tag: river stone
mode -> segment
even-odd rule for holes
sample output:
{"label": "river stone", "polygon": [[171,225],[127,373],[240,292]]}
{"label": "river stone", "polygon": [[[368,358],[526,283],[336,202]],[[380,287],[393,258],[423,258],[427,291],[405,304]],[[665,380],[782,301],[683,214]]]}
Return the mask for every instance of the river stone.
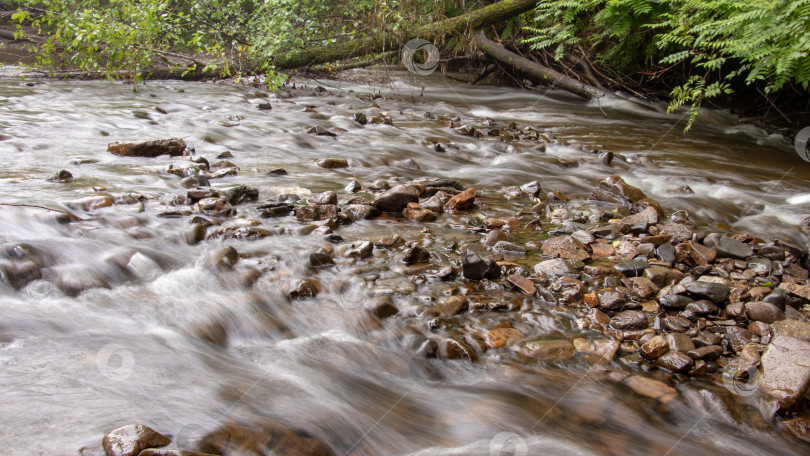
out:
{"label": "river stone", "polygon": [[655,294],[659,291],[659,287],[654,284],[651,280],[645,277],[634,277],[632,278],[626,279],[633,294],[639,299],[644,300]]}
{"label": "river stone", "polygon": [[136,456],[142,451],[148,448],[160,447],[168,445],[172,440],[158,433],[154,430],[146,426],[138,424],[133,424],[120,427],[108,432],[102,439],[102,445],[107,456]]}
{"label": "river stone", "polygon": [[417,203],[413,202],[409,202],[406,207],[402,212],[402,216],[407,219],[413,220],[419,222],[424,222],[433,221],[437,219],[437,214],[432,211],[421,206]]}
{"label": "river stone", "polygon": [[108,152],[118,155],[133,157],[155,157],[166,154],[173,156],[179,156],[183,154],[187,146],[186,142],[180,138],[170,138],[172,139],[151,140],[136,142],[115,142],[108,144]]}
{"label": "river stone", "polygon": [[779,423],[779,427],[784,431],[791,433],[797,438],[807,443],[810,443],[810,422],[803,418],[796,418],[794,419],[786,420]]}
{"label": "river stone", "polygon": [[720,307],[708,300],[700,300],[688,304],[686,307],[686,311],[699,316],[714,315],[718,315],[721,311]]}
{"label": "river stone", "polygon": [[663,215],[663,211],[658,203],[648,197],[639,189],[626,183],[621,177],[615,175],[605,178],[593,191],[587,200],[595,201],[606,202],[638,210],[645,206],[653,206],[658,214]]}
{"label": "river stone", "polygon": [[648,207],[640,212],[633,214],[622,219],[619,224],[622,233],[630,233],[638,235],[646,232],[649,226],[654,225],[658,222],[658,213],[654,207]]}
{"label": "river stone", "polygon": [[491,349],[499,349],[519,341],[525,337],[521,331],[513,328],[496,328],[486,332],[485,339],[487,347]]}
{"label": "river stone", "polygon": [[672,269],[661,266],[651,266],[644,270],[644,276],[653,282],[656,286],[661,287],[669,285],[672,281],[677,280],[681,277],[680,272]]}
{"label": "river stone", "polygon": [[785,314],[775,305],[767,302],[763,302],[749,302],[745,304],[745,313],[749,320],[763,322],[769,324],[785,319]]}
{"label": "river stone", "polygon": [[712,262],[713,262],[716,257],[716,251],[709,247],[704,246],[694,241],[688,241],[684,243],[685,247],[685,251],[694,262],[699,266],[706,266]]}
{"label": "river stone", "polygon": [[757,251],[757,255],[771,260],[778,261],[783,261],[786,257],[786,253],[787,249],[783,246],[771,245],[760,247]]}
{"label": "river stone", "polygon": [[810,385],[810,341],[786,335],[777,326],[775,335],[762,357],[761,361],[764,373],[759,384],[760,389],[777,401],[781,408],[789,410],[793,409],[807,392]]}
{"label": "river stone", "polygon": [[61,183],[67,183],[73,181],[73,175],[69,171],[65,170],[60,170],[53,176],[46,180],[50,182]]}
{"label": "river stone", "polygon": [[309,198],[308,201],[310,204],[329,205],[337,205],[338,199],[336,192],[332,191],[326,191]]}
{"label": "river stone", "polygon": [[452,296],[440,302],[436,307],[439,312],[440,316],[450,317],[468,311],[468,304],[466,298],[459,296]]}
{"label": "river stone", "polygon": [[671,350],[686,353],[690,351],[695,349],[695,345],[692,341],[687,335],[679,333],[671,333],[666,335],[668,345]]}
{"label": "river stone", "polygon": [[672,264],[676,261],[676,249],[674,245],[666,243],[659,246],[656,250],[656,257],[662,261],[667,263]]}
{"label": "river stone", "polygon": [[526,249],[522,247],[507,241],[498,241],[492,248],[494,251],[503,253],[504,255],[519,256],[526,256]]}
{"label": "river stone", "polygon": [[674,373],[683,373],[689,371],[694,365],[694,360],[685,354],[677,351],[669,351],[656,359],[655,366],[666,369]]}
{"label": "river stone", "polygon": [[419,188],[413,185],[406,184],[402,184],[394,187],[377,197],[373,205],[383,212],[396,213],[401,213],[407,206],[409,202],[418,203],[420,192]]}
{"label": "river stone", "polygon": [[646,315],[644,312],[632,310],[627,310],[618,313],[611,318],[610,324],[614,329],[625,330],[638,330],[647,328],[648,324]]}
{"label": "river stone", "polygon": [[208,454],[225,455],[267,455],[290,456],[304,455],[309,456],[335,456],[334,452],[325,444],[305,431],[289,428],[279,423],[267,422],[244,424],[228,421],[223,424],[217,429],[206,435],[197,444],[197,450]]}
{"label": "river stone", "polygon": [[320,159],[317,163],[318,167],[329,169],[334,169],[345,168],[349,166],[349,162],[345,159],[339,158],[326,158]]}
{"label": "river stone", "polygon": [[730,288],[723,284],[706,282],[698,280],[690,283],[686,285],[687,291],[691,296],[699,298],[705,298],[717,303],[722,303],[728,300],[730,292]]}
{"label": "river stone", "polygon": [[581,298],[585,290],[585,287],[581,281],[569,276],[563,275],[555,280],[550,287],[553,292],[561,295],[561,300],[564,302],[574,302]]}
{"label": "river stone", "polygon": [[614,268],[623,274],[628,277],[637,277],[643,275],[644,270],[650,266],[646,258],[639,257],[632,260],[623,261],[615,265]]}
{"label": "river stone", "polygon": [[543,362],[549,362],[564,361],[570,359],[576,354],[576,350],[571,342],[567,340],[536,340],[519,344],[514,347],[515,351],[524,357]]}
{"label": "river stone", "polygon": [[381,214],[380,210],[371,205],[365,204],[351,204],[343,207],[342,210],[352,221],[366,220],[375,218]]}
{"label": "river stone", "polygon": [[793,283],[784,282],[779,284],[779,289],[782,289],[789,293],[790,295],[802,298],[806,301],[810,301],[810,286],[806,285],[801,285]]}
{"label": "river stone", "polygon": [[438,214],[442,213],[444,209],[444,205],[440,197],[436,195],[429,198],[422,203],[421,204],[422,207],[435,213]]}
{"label": "river stone", "polygon": [[385,295],[376,297],[372,300],[368,308],[369,313],[381,320],[395,315],[400,312],[390,296]]}
{"label": "river stone", "polygon": [[440,359],[447,360],[464,360],[472,362],[476,361],[478,357],[477,353],[475,351],[467,342],[450,338],[443,340],[439,346],[437,354]]}
{"label": "river stone", "polygon": [[524,293],[531,296],[535,294],[537,290],[535,284],[530,280],[518,274],[514,274],[507,277],[508,282],[514,285]]}
{"label": "river stone", "polygon": [[571,274],[575,272],[569,263],[569,262],[560,258],[558,259],[553,259],[540,262],[534,266],[534,271],[543,276],[553,278],[562,275]]}
{"label": "river stone", "polygon": [[749,246],[737,240],[727,236],[722,236],[716,233],[711,233],[703,241],[704,245],[715,249],[718,257],[724,258],[745,259],[753,255],[753,249]]}
{"label": "river stone", "polygon": [[316,279],[306,278],[308,279],[302,279],[294,283],[294,285],[287,294],[287,298],[290,300],[295,300],[308,298],[317,296],[322,288],[320,282]]}
{"label": "river stone", "polygon": [[295,206],[295,212],[296,218],[300,221],[317,221],[333,219],[337,218],[338,212],[336,205],[326,204],[311,204],[304,206]]}
{"label": "river stone", "polygon": [[662,403],[667,403],[678,396],[677,391],[673,388],[660,381],[638,375],[633,375],[624,380],[625,384],[638,394],[644,396],[657,400]]}
{"label": "river stone", "polygon": [[493,260],[481,258],[478,254],[471,250],[465,250],[462,254],[462,272],[465,278],[469,280],[478,281],[484,278],[495,279],[500,277],[500,268]]}
{"label": "river stone", "polygon": [[714,360],[718,358],[722,355],[724,351],[722,347],[718,345],[709,345],[697,348],[696,348],[687,352],[688,356],[694,359],[710,360]]}
{"label": "river stone", "polygon": [[690,328],[692,324],[691,321],[683,317],[673,315],[669,315],[664,318],[662,322],[662,326],[665,330],[675,332],[683,332]]}
{"label": "river stone", "polygon": [[589,254],[585,250],[585,245],[571,236],[559,236],[548,240],[543,243],[542,250],[543,255],[559,258],[582,260],[589,258]]}
{"label": "river stone", "polygon": [[499,229],[495,229],[490,231],[483,237],[482,242],[484,245],[491,247],[501,241],[506,241],[507,237],[506,233]]}
{"label": "river stone", "polygon": [[670,309],[683,309],[693,302],[694,300],[686,296],[675,294],[667,294],[659,298],[659,303],[664,307]]}
{"label": "river stone", "polygon": [[626,302],[626,297],[622,294],[614,291],[610,291],[602,294],[599,298],[599,307],[605,310],[618,310],[622,308]]}
{"label": "river stone", "polygon": [[656,335],[643,344],[640,349],[641,354],[648,359],[655,359],[659,357],[670,350],[670,348],[667,339],[661,335]]}
{"label": "river stone", "polygon": [[228,187],[217,191],[231,204],[236,205],[247,202],[256,201],[259,195],[259,189],[254,188],[243,185],[235,185],[237,186]]}
{"label": "river stone", "polygon": [[427,250],[420,246],[417,245],[412,247],[406,251],[405,256],[403,260],[406,264],[410,265],[424,263],[428,263],[430,260],[430,255]]}
{"label": "river stone", "polygon": [[467,210],[472,208],[474,204],[476,196],[476,190],[474,186],[464,191],[453,196],[444,206],[445,209],[450,210]]}
{"label": "river stone", "polygon": [[326,250],[320,249],[310,254],[309,261],[312,268],[316,269],[330,267],[335,265],[334,261],[330,254]]}
{"label": "river stone", "polygon": [[353,248],[349,250],[344,255],[349,258],[365,259],[371,257],[373,253],[374,245],[371,241],[364,241],[357,243],[353,244]]}

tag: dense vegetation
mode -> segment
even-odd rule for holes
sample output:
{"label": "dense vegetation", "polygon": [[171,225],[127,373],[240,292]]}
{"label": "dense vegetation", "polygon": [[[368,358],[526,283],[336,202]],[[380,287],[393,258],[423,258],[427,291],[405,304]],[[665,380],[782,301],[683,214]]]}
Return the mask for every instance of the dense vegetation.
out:
{"label": "dense vegetation", "polygon": [[684,104],[692,104],[689,127],[697,116],[700,104],[705,99],[733,92],[733,86],[741,81],[744,85],[760,84],[766,94],[788,89],[806,95],[810,78],[810,0],[540,0],[536,10],[535,23],[526,29],[533,35],[526,40],[535,49],[553,49],[556,59],[560,59],[575,46],[586,44],[589,53],[597,62],[617,66],[630,73],[655,68],[658,75],[676,71],[677,83],[672,91],[671,111]]}
{"label": "dense vegetation", "polygon": [[[48,38],[37,49],[40,66],[52,68],[71,67],[115,78],[122,71],[138,80],[156,65],[170,65],[187,72],[206,72],[226,77],[260,73],[268,76],[268,84],[275,85],[284,77],[274,70],[274,60],[282,53],[387,34],[391,36],[443,18],[456,16],[490,2],[467,0],[138,0],[16,0],[14,21]],[[753,87],[768,95],[787,92],[807,99],[810,72],[810,0],[538,0],[536,10],[491,29],[502,38],[513,37],[537,52],[550,52],[558,63],[573,56],[645,82],[656,81],[671,91],[671,110],[690,104],[691,114],[687,129],[692,125],[704,100]],[[440,36],[444,51],[456,53],[468,50],[469,36]]]}

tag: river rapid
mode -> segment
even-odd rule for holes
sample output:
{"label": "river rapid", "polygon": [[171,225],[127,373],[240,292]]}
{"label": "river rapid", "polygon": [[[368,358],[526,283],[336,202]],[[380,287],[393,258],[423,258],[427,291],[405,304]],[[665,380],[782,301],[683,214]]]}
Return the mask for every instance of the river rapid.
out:
{"label": "river rapid", "polygon": [[[514,216],[534,203],[508,201],[502,189],[537,180],[546,192],[559,191],[570,200],[560,203],[572,212],[585,210],[589,193],[607,176],[618,175],[660,203],[667,214],[685,209],[699,229],[752,235],[805,246],[809,240],[799,224],[810,212],[810,166],[786,143],[723,112],[706,111],[692,132],[684,136],[682,114],[666,114],[665,108],[614,97],[588,102],[561,92],[459,84],[436,75],[360,71],[343,81],[300,80],[276,93],[245,84],[151,81],[136,88],[123,83],[0,79],[0,250],[4,265],[30,261],[38,271],[15,288],[6,269],[0,284],[0,455],[99,455],[103,433],[127,423],[143,423],[174,439],[171,448],[192,449],[201,437],[227,423],[281,422],[322,442],[339,455],[732,455],[807,454],[807,446],[764,420],[755,400],[698,377],[674,385],[679,397],[663,404],[610,379],[612,371],[644,371],[617,360],[603,366],[578,357],[565,362],[528,362],[507,348],[484,351],[475,362],[425,357],[423,340],[444,334],[428,326],[424,312],[465,284],[463,278],[443,282],[405,266],[398,256],[376,252],[370,259],[348,259],[327,270],[310,270],[310,253],[329,244],[322,229],[307,235],[295,217],[261,218],[260,203],[276,195],[336,192],[341,201],[353,196],[343,188],[354,179],[365,189],[377,180],[452,179],[477,189],[481,204],[473,212],[443,215],[435,222],[415,222],[387,216],[333,228],[348,243],[394,235],[420,244],[447,265],[454,246],[481,240],[470,218]],[[239,174],[210,180],[215,189],[240,184],[259,189],[258,202],[235,206],[239,212],[222,226],[266,228],[272,235],[251,240],[215,235],[193,245],[186,242],[192,215],[173,214],[175,198],[188,192],[167,168],[189,166],[188,157],[120,157],[106,151],[111,141],[181,136],[212,164],[229,151]],[[513,292],[492,292],[490,301],[506,303],[462,324],[469,333],[480,332],[530,311],[532,320],[520,329],[529,336],[592,337],[573,310]],[[381,320],[371,318],[363,303],[377,295],[390,295],[400,314]],[[286,295],[302,277],[316,277],[324,287],[317,297],[290,301]],[[212,257],[229,245],[240,255],[233,269],[211,267]],[[516,133],[531,128],[550,138],[544,152]],[[483,137],[463,136],[446,125],[454,117],[457,125],[475,125]],[[391,119],[390,123],[359,125],[352,116],[358,112]],[[547,230],[520,234],[515,243],[538,243],[550,236]],[[346,158],[349,167],[329,170],[316,165],[321,158]],[[83,198],[108,195],[116,204],[91,209]],[[543,257],[537,249],[514,262],[529,269]],[[507,129],[514,122],[514,139],[487,135],[487,128]],[[75,177],[67,184],[46,181],[61,168]],[[617,157],[607,167],[592,150],[612,151]],[[335,137],[306,133],[314,125],[335,133]],[[287,175],[267,175],[280,167]]]}

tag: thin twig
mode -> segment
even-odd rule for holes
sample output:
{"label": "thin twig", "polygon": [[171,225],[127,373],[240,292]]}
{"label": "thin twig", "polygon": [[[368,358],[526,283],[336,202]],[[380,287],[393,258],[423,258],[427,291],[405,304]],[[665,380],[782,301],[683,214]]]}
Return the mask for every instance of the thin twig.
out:
{"label": "thin twig", "polygon": [[27,204],[11,203],[0,203],[0,206],[24,207],[33,208],[46,209],[44,210],[52,211],[65,214],[79,221],[85,221],[85,220],[67,211],[56,209],[51,208],[43,206]]}

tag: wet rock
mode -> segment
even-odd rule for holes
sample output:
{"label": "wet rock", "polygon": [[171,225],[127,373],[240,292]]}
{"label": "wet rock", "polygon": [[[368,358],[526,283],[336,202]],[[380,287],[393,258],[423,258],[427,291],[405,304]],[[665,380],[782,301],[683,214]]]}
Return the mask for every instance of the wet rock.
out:
{"label": "wet rock", "polygon": [[247,202],[255,201],[258,199],[259,191],[258,189],[242,185],[237,185],[219,190],[219,192],[230,204],[235,205]]}
{"label": "wet rock", "polygon": [[338,158],[325,158],[321,159],[317,162],[318,167],[329,169],[335,169],[346,168],[350,165],[346,159]]}
{"label": "wet rock", "polygon": [[620,229],[622,233],[642,234],[646,232],[649,226],[654,225],[658,222],[658,212],[652,207],[648,207],[640,212],[623,218],[619,224]]}
{"label": "wet rock", "polygon": [[648,359],[656,359],[665,353],[667,353],[670,349],[667,339],[661,335],[656,335],[641,345],[640,351],[643,356]]}
{"label": "wet rock", "polygon": [[307,130],[307,133],[316,135],[325,136],[335,137],[338,136],[334,133],[322,127],[318,126],[314,126]]}
{"label": "wet rock", "polygon": [[779,288],[784,290],[791,295],[804,299],[806,301],[810,301],[810,286],[806,285],[801,285],[787,282],[779,283]]}
{"label": "wet rock", "polygon": [[638,277],[643,275],[645,269],[649,268],[649,264],[646,258],[640,257],[631,260],[623,261],[615,265],[614,268],[623,274],[628,277]]}
{"label": "wet rock", "polygon": [[780,408],[788,410],[794,409],[802,398],[807,393],[810,383],[810,341],[782,334],[778,330],[762,357],[761,362],[764,371],[759,385],[760,389],[778,402]]}
{"label": "wet rock", "polygon": [[667,294],[659,298],[659,304],[664,307],[668,309],[684,309],[688,305],[694,301],[694,300],[686,296],[675,294]]}
{"label": "wet rock", "polygon": [[360,192],[362,188],[360,184],[357,180],[354,180],[345,186],[344,190],[350,193],[355,193]]}
{"label": "wet rock", "polygon": [[420,222],[424,222],[433,221],[437,218],[437,214],[432,211],[422,207],[417,203],[413,202],[409,202],[406,207],[402,212],[404,218]]}
{"label": "wet rock", "polygon": [[418,203],[420,193],[420,189],[414,185],[404,184],[394,187],[377,197],[374,202],[374,206],[383,212],[394,213],[401,213],[407,207],[408,203]]}
{"label": "wet rock", "polygon": [[537,290],[535,284],[530,280],[518,274],[514,274],[507,277],[508,282],[512,284],[519,289],[524,293],[531,296],[535,294]]}
{"label": "wet rock", "polygon": [[787,249],[782,246],[774,245],[769,245],[761,247],[757,250],[757,255],[761,257],[776,261],[783,261],[786,257],[786,253]]}
{"label": "wet rock", "polygon": [[610,324],[613,328],[621,330],[635,330],[644,329],[648,326],[647,317],[644,312],[632,310],[627,310],[620,312],[611,318]]}
{"label": "wet rock", "polygon": [[158,433],[154,430],[146,426],[138,424],[121,426],[109,432],[102,438],[102,445],[107,456],[136,456],[145,449],[166,446],[172,441],[168,438]]}
{"label": "wet rock", "polygon": [[391,163],[391,166],[399,168],[417,170],[421,169],[417,162],[412,159],[405,159],[403,160],[398,160]]}
{"label": "wet rock", "polygon": [[373,253],[374,246],[372,242],[368,241],[364,241],[359,243],[355,243],[355,247],[346,252],[345,256],[350,258],[365,259],[371,257]]}
{"label": "wet rock", "polygon": [[100,195],[96,196],[89,196],[67,203],[66,206],[72,209],[76,210],[91,211],[106,207],[112,206],[114,202],[114,197],[107,195]]}
{"label": "wet rock", "polygon": [[290,456],[335,456],[331,449],[321,441],[304,431],[290,428],[279,423],[264,422],[249,425],[232,422],[226,422],[216,430],[204,436],[198,444],[197,450],[207,453],[222,455],[267,455]]}
{"label": "wet rock", "polygon": [[663,287],[668,285],[674,281],[680,279],[681,273],[672,269],[660,266],[652,266],[644,270],[644,276],[653,282],[657,287]]}
{"label": "wet rock", "polygon": [[684,373],[689,371],[694,365],[694,360],[685,354],[677,351],[670,351],[657,358],[655,364],[657,367],[662,368],[674,373]]}
{"label": "wet rock", "polygon": [[368,123],[368,119],[366,115],[362,112],[356,112],[353,117],[353,119],[357,122],[362,125],[366,125]]}
{"label": "wet rock", "polygon": [[203,225],[198,223],[194,223],[191,227],[185,234],[185,238],[186,242],[190,245],[195,245],[205,239],[207,228]]}
{"label": "wet rock", "polygon": [[676,351],[680,352],[687,353],[695,349],[695,345],[692,341],[687,335],[679,333],[671,333],[666,335],[667,342],[670,349]]}
{"label": "wet rock", "polygon": [[565,302],[573,302],[581,298],[585,291],[585,287],[581,281],[569,276],[561,276],[552,283],[551,290],[561,296],[561,300]]}
{"label": "wet rock", "polygon": [[708,299],[716,303],[722,303],[728,300],[730,292],[730,288],[724,284],[718,283],[713,283],[701,281],[695,281],[686,285],[687,290],[690,295],[699,299]]}
{"label": "wet rock", "polygon": [[390,296],[381,296],[373,299],[369,311],[372,315],[381,320],[395,315],[399,313],[399,310],[392,300]]}
{"label": "wet rock", "polygon": [[775,305],[767,302],[763,302],[749,302],[745,304],[745,313],[749,320],[763,322],[769,324],[785,319],[785,314]]}
{"label": "wet rock", "polygon": [[332,219],[336,219],[338,214],[337,206],[325,204],[324,205],[312,204],[311,205],[301,206],[295,206],[295,212],[296,218],[300,221],[316,221]]}
{"label": "wet rock", "polygon": [[703,241],[704,245],[715,249],[718,257],[723,258],[745,259],[753,255],[753,249],[749,246],[737,240],[727,236],[722,236],[716,233],[711,233]]}
{"label": "wet rock", "polygon": [[478,281],[484,278],[495,279],[499,278],[501,274],[500,268],[492,259],[483,259],[476,253],[470,250],[465,250],[462,254],[461,258],[462,262],[462,273],[467,280]]}
{"label": "wet rock", "polygon": [[685,310],[695,315],[701,316],[712,315],[718,315],[721,311],[720,307],[708,300],[700,300],[698,301],[692,302],[687,305]]}
{"label": "wet rock", "polygon": [[337,194],[333,191],[328,191],[315,195],[308,199],[309,204],[333,205],[337,205],[338,201]]}
{"label": "wet rock", "polygon": [[717,345],[708,345],[702,347],[693,349],[687,352],[688,356],[694,359],[709,360],[714,360],[722,356],[724,350],[721,346]]}
{"label": "wet rock", "polygon": [[485,339],[487,347],[491,349],[499,349],[519,341],[526,336],[520,331],[513,328],[496,328],[486,332]]}
{"label": "wet rock", "polygon": [[403,261],[409,265],[424,263],[428,263],[430,260],[430,255],[428,251],[422,247],[417,245],[412,247],[406,251]]}
{"label": "wet rock", "polygon": [[452,296],[441,302],[436,306],[440,316],[450,317],[466,312],[468,309],[468,304],[466,298],[459,296]]}
{"label": "wet rock", "polygon": [[476,189],[472,187],[452,197],[444,206],[446,210],[468,210],[472,208],[474,204],[476,196]]}
{"label": "wet rock", "polygon": [[499,229],[494,230],[490,231],[486,234],[482,240],[483,244],[491,247],[501,241],[506,241],[507,237],[506,233]]}
{"label": "wet rock", "polygon": [[659,234],[672,235],[672,242],[678,243],[690,240],[692,238],[693,230],[687,224],[675,222],[666,223],[660,230]]}
{"label": "wet rock", "polygon": [[476,361],[479,358],[476,352],[467,342],[449,338],[442,341],[439,347],[437,354],[440,359],[447,360],[464,360],[472,362]]}
{"label": "wet rock", "polygon": [[118,155],[133,157],[155,157],[166,154],[172,156],[178,156],[183,154],[187,146],[186,142],[180,138],[171,138],[173,139],[152,140],[137,142],[113,142],[108,145],[108,152]]}
{"label": "wet rock", "polygon": [[218,250],[213,254],[211,256],[208,262],[209,266],[214,266],[225,269],[232,269],[238,260],[239,256],[237,250],[231,246],[227,246]]}
{"label": "wet rock", "polygon": [[634,296],[641,300],[644,300],[655,294],[659,291],[659,287],[655,285],[652,281],[644,277],[634,277],[626,280]]}
{"label": "wet rock", "polygon": [[326,250],[320,249],[310,254],[309,260],[311,268],[319,269],[334,266],[335,262],[331,256]]}
{"label": "wet rock", "polygon": [[526,256],[526,249],[522,247],[507,241],[498,241],[492,248],[494,251],[502,253],[505,255],[518,256]]}
{"label": "wet rock", "polygon": [[613,291],[609,291],[602,294],[599,298],[599,307],[605,310],[618,310],[622,308],[626,302],[626,298],[623,294]]}
{"label": "wet rock", "polygon": [[575,271],[566,260],[560,258],[558,259],[547,260],[539,263],[534,266],[534,271],[539,274],[546,277],[556,277],[562,275],[575,273]]}
{"label": "wet rock", "polygon": [[569,340],[552,339],[548,340],[538,340],[521,343],[514,346],[514,350],[519,354],[529,359],[544,362],[556,362],[568,360],[575,356],[576,351],[572,343]]}
{"label": "wet rock", "polygon": [[53,176],[46,180],[50,182],[61,183],[67,183],[73,181],[73,175],[69,171],[65,170],[60,170]]}
{"label": "wet rock", "polygon": [[666,243],[659,246],[656,250],[656,257],[662,261],[667,263],[672,264],[676,261],[676,249],[674,245]]}
{"label": "wet rock", "polygon": [[694,241],[688,241],[684,243],[685,247],[685,251],[696,264],[700,266],[706,266],[713,262],[716,257],[716,251],[713,249],[702,245]]}
{"label": "wet rock", "polygon": [[691,321],[686,318],[674,315],[670,315],[665,317],[661,323],[662,328],[668,331],[675,332],[683,332],[690,328],[692,324]]}
{"label": "wet rock", "polygon": [[365,204],[360,205],[356,204],[343,206],[343,212],[353,221],[372,219],[377,217],[382,214],[379,209],[371,205]]}
{"label": "wet rock", "polygon": [[424,208],[429,210],[437,214],[443,213],[444,208],[444,204],[439,196],[435,195],[425,201],[421,204]]}
{"label": "wet rock", "polygon": [[591,194],[588,199],[594,201],[607,202],[630,208],[639,209],[645,204],[654,207],[659,214],[663,214],[663,210],[660,207],[657,202],[649,198],[639,189],[628,184],[620,177],[613,175],[603,180]]}
{"label": "wet rock", "polygon": [[302,279],[294,283],[292,287],[286,295],[288,300],[294,300],[310,298],[318,295],[322,287],[318,280],[308,278],[306,279]]}
{"label": "wet rock", "polygon": [[585,245],[571,236],[559,236],[548,240],[543,243],[542,252],[544,255],[558,258],[562,258],[578,260],[585,260],[590,256],[585,250]]}
{"label": "wet rock", "polygon": [[57,271],[57,288],[67,295],[73,297],[77,296],[86,290],[94,288],[110,288],[107,278],[99,271],[87,267],[71,266]]}
{"label": "wet rock", "polygon": [[807,443],[810,443],[810,422],[803,418],[796,418],[794,419],[786,420],[779,423],[779,428],[793,435],[797,438]]}
{"label": "wet rock", "polygon": [[667,403],[678,397],[677,391],[673,388],[660,381],[638,375],[633,375],[624,380],[625,384],[638,394],[644,396],[657,400],[662,403]]}
{"label": "wet rock", "polygon": [[219,217],[228,217],[236,214],[236,209],[223,198],[211,197],[213,198],[203,198],[196,203],[196,207],[199,212],[203,214]]}
{"label": "wet rock", "polygon": [[370,185],[369,190],[374,191],[372,192],[384,191],[388,190],[391,188],[389,184],[386,180],[380,179],[375,181]]}

